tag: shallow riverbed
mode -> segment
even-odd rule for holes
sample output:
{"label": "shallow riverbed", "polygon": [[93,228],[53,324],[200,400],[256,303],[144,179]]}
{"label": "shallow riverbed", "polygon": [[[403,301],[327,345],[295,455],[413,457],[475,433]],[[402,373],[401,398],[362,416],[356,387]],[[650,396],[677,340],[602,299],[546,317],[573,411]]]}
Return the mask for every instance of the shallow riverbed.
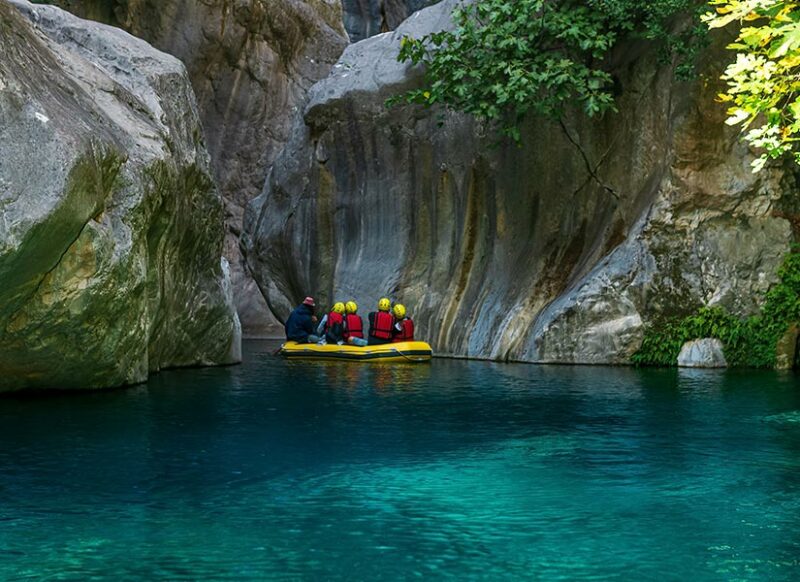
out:
{"label": "shallow riverbed", "polygon": [[419,577],[459,579],[800,580],[800,376],[770,372],[666,371],[579,367],[552,367],[441,360],[425,365],[286,362],[270,355],[271,343],[246,343],[246,363],[240,367],[166,372],[143,386],[108,392],[0,399],[0,580],[306,579],[393,580]]}

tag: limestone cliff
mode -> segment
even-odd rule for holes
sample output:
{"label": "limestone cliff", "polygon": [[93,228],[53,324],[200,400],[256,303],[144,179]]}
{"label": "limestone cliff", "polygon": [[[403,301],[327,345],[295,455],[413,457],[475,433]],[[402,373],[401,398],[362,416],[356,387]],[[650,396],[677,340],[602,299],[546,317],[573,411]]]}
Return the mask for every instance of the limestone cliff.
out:
{"label": "limestone cliff", "polygon": [[276,162],[262,195],[249,206],[243,240],[249,265],[275,313],[284,318],[293,303],[307,293],[319,293],[322,303],[353,298],[369,308],[385,293],[409,305],[421,332],[439,353],[534,362],[623,363],[640,347],[645,323],[668,314],[685,313],[702,304],[723,304],[739,314],[753,312],[759,297],[774,282],[776,268],[793,238],[791,222],[797,223],[796,178],[793,168],[774,167],[756,176],[749,171],[750,154],[724,122],[724,111],[716,103],[719,51],[709,50],[698,82],[681,83],[648,52],[632,47],[615,57],[614,69],[620,83],[619,112],[594,121],[575,113],[562,124],[533,119],[524,130],[522,149],[508,143],[495,147],[496,136],[466,116],[409,106],[386,109],[385,99],[419,83],[421,72],[395,61],[402,34],[417,36],[449,26],[454,0],[449,0],[413,15],[395,32],[350,45],[329,77],[312,87],[309,103],[293,129],[291,141]]}
{"label": "limestone cliff", "polygon": [[344,12],[344,21],[347,31],[352,42],[357,42],[369,37],[385,32],[394,30],[407,18],[414,12],[438,2],[440,0],[342,0]]}
{"label": "limestone cliff", "polygon": [[234,308],[226,261],[222,260],[223,204],[211,178],[194,96],[182,63],[117,29],[81,20],[54,7],[33,5],[23,0],[0,0],[0,179],[0,391],[34,388],[98,388],[144,381],[149,373],[165,367],[233,363],[240,359],[240,329]]}
{"label": "limestone cliff", "polygon": [[261,333],[272,324],[262,297],[252,280],[243,269],[238,244],[245,205],[262,190],[269,167],[288,139],[291,119],[304,104],[308,88],[327,74],[348,42],[342,23],[341,2],[336,0],[208,0],[201,2],[194,0],[56,0],[58,4],[76,14],[120,27],[183,61],[187,68],[197,99],[215,175],[225,200],[227,232],[225,254],[231,264],[237,307],[246,332]]}

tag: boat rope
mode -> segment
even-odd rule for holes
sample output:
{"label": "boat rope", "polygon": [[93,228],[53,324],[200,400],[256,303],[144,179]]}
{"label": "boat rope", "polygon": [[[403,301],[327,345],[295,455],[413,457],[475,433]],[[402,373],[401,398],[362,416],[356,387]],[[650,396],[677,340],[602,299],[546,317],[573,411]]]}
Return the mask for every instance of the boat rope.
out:
{"label": "boat rope", "polygon": [[394,350],[392,351],[401,356],[407,360],[416,363],[419,361],[408,356],[404,353],[396,349],[392,349]]}

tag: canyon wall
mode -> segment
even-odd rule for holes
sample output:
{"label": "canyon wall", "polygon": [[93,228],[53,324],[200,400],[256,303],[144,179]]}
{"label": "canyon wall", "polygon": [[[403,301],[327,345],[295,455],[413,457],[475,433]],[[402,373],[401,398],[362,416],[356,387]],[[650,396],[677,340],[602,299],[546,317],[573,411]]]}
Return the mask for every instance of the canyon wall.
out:
{"label": "canyon wall", "polygon": [[261,294],[243,267],[238,243],[245,205],[262,190],[269,167],[288,139],[292,117],[303,106],[309,87],[327,74],[348,42],[339,0],[120,0],[56,0],[58,4],[81,17],[93,19],[122,28],[181,60],[186,66],[198,103],[214,174],[225,201],[226,227],[225,255],[230,262],[238,311],[246,333],[257,335],[267,333],[276,323],[269,314]]}
{"label": "canyon wall", "polygon": [[344,12],[344,23],[352,42],[357,42],[378,34],[394,30],[407,18],[414,12],[434,4],[440,0],[342,0]]}
{"label": "canyon wall", "polygon": [[235,363],[240,360],[240,329],[234,306],[227,262],[222,258],[224,204],[213,182],[194,95],[184,66],[176,59],[115,28],[79,19],[55,7],[34,5],[22,0],[0,0],[0,179],[0,390],[101,388],[144,381],[149,373],[168,367]]}
{"label": "canyon wall", "polygon": [[795,237],[797,176],[794,166],[774,165],[756,176],[750,172],[751,154],[724,121],[724,108],[715,102],[725,58],[723,38],[704,55],[698,81],[682,83],[645,48],[636,45],[614,56],[613,67],[620,86],[619,112],[592,120],[575,111],[560,123],[530,118],[523,130],[522,147],[499,141],[495,133],[467,116],[410,105],[386,108],[386,99],[421,83],[422,71],[396,61],[402,35],[418,36],[451,26],[450,12],[457,2],[449,0],[412,15],[396,32],[371,38],[348,47],[330,75],[311,89],[309,101],[292,130],[288,146],[277,159],[262,194],[248,208],[243,239],[248,264],[274,312],[281,318],[306,294],[317,294],[322,304],[355,298],[366,312],[385,294],[408,304],[420,333],[441,354],[533,362],[626,363],[641,344],[645,326],[666,316],[685,314],[704,304],[723,305],[740,315],[755,312],[760,298],[776,279],[776,268]]}

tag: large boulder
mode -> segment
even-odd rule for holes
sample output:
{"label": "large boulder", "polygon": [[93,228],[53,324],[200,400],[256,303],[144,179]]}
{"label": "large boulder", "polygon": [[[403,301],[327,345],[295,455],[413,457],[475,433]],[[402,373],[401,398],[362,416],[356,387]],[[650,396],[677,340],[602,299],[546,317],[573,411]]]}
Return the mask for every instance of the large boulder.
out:
{"label": "large boulder", "polygon": [[741,315],[754,313],[763,294],[774,282],[776,269],[793,238],[791,223],[798,224],[793,168],[773,167],[755,176],[749,169],[750,153],[724,121],[725,111],[714,100],[720,87],[714,82],[729,55],[718,47],[705,54],[701,82],[679,83],[669,68],[659,66],[658,55],[636,44],[611,58],[621,91],[617,112],[592,121],[576,111],[560,124],[532,118],[523,130],[523,147],[497,143],[497,135],[465,115],[410,106],[387,109],[385,99],[420,84],[422,71],[396,61],[402,35],[418,36],[453,25],[450,16],[457,0],[448,0],[414,14],[393,33],[377,36],[348,47],[330,75],[312,88],[308,105],[298,119],[288,146],[277,160],[263,192],[249,207],[243,239],[249,265],[273,309],[281,318],[304,293],[317,293],[323,303],[352,297],[370,307],[383,294],[395,296],[410,307],[421,334],[440,353],[534,362],[625,363],[640,346],[645,324],[657,318],[686,314],[704,304],[722,305]]}
{"label": "large boulder", "polygon": [[22,0],[0,0],[0,189],[0,391],[34,388],[100,388],[144,381],[149,373],[166,367],[235,363],[240,360],[240,330],[233,303],[226,262],[222,258],[224,206],[211,178],[194,96],[183,64],[120,30],[79,19],[55,7],[34,5]]}
{"label": "large boulder", "polygon": [[439,2],[441,0],[342,0],[344,12],[344,23],[350,38],[352,42],[358,42],[372,36],[396,29],[403,21],[416,11]]}
{"label": "large boulder", "polygon": [[120,27],[185,62],[196,95],[215,175],[225,201],[227,232],[224,252],[231,264],[237,308],[246,333],[257,335],[267,332],[274,322],[255,283],[243,267],[239,246],[244,209],[248,202],[260,193],[270,166],[288,139],[292,118],[304,104],[308,89],[329,72],[349,41],[342,22],[342,7],[338,0],[73,0],[54,0],[57,4],[80,16]]}
{"label": "large boulder", "polygon": [[724,353],[724,348],[722,343],[719,339],[713,338],[705,338],[686,342],[681,349],[677,361],[678,367],[697,368],[723,368],[727,367],[727,363]]}

